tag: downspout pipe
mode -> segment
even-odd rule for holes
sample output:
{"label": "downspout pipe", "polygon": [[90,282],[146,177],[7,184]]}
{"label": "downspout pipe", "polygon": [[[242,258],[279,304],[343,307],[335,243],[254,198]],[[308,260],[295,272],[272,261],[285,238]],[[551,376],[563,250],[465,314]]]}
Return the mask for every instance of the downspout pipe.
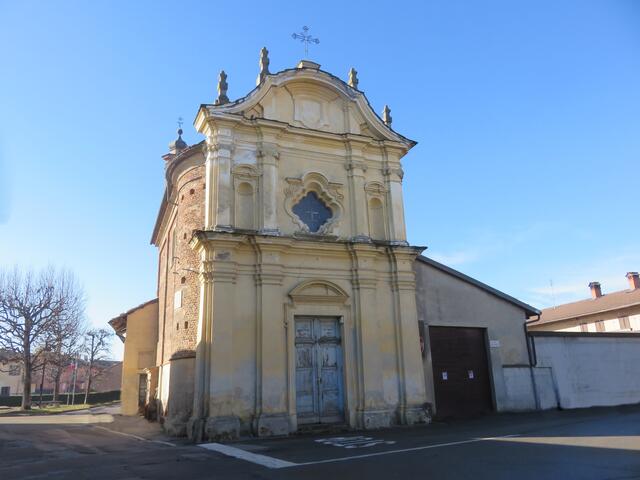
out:
{"label": "downspout pipe", "polygon": [[533,368],[537,366],[537,357],[535,349],[535,341],[533,336],[529,334],[527,329],[527,325],[533,321],[527,319],[523,324],[524,334],[527,347],[527,351],[529,360],[529,368],[532,387],[534,396],[535,408],[536,410],[540,410],[540,403],[537,385],[535,376]]}
{"label": "downspout pipe", "polygon": [[526,320],[523,325],[528,354],[530,367],[537,367],[537,354],[535,346],[535,337],[528,332],[527,325],[534,322],[538,320],[536,319],[534,320]]}

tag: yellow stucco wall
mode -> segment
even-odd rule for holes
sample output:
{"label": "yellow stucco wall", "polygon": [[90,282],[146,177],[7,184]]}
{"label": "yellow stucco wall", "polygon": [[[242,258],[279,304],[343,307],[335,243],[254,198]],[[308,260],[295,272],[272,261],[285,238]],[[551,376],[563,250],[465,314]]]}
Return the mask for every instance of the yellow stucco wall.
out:
{"label": "yellow stucco wall", "polygon": [[124,349],[121,399],[122,403],[121,412],[125,415],[135,415],[138,411],[139,374],[145,374],[145,369],[152,368],[156,365],[156,344],[158,337],[158,302],[156,299],[127,315],[127,325]]}
{"label": "yellow stucco wall", "polygon": [[[392,250],[380,245],[335,242],[322,244],[283,237],[259,238],[229,234],[203,233],[197,246],[204,258],[204,311],[198,358],[209,387],[200,387],[201,409],[210,418],[237,418],[240,430],[252,430],[262,434],[283,434],[297,429],[295,386],[295,320],[297,316],[339,317],[341,326],[345,415],[345,423],[355,427],[372,428],[398,423],[413,423],[426,398],[416,318],[413,263],[416,252],[412,247],[397,247]],[[255,263],[260,265],[260,277],[256,282]],[[272,416],[280,419],[275,428]]]}
{"label": "yellow stucco wall", "polygon": [[[311,65],[302,67],[267,77],[261,86],[237,105],[201,107],[194,125],[206,137],[205,156],[206,180],[204,232],[197,232],[191,244],[201,257],[200,317],[197,344],[194,405],[192,432],[203,431],[210,438],[224,438],[245,430],[261,435],[283,434],[297,429],[294,331],[296,315],[339,317],[342,339],[345,422],[353,427],[372,428],[393,424],[425,421],[425,391],[418,337],[413,260],[420,250],[407,246],[402,195],[402,171],[400,160],[414,144],[393,131],[374,114],[362,93]],[[332,211],[330,219],[314,232],[294,213],[294,206],[311,191]]]}

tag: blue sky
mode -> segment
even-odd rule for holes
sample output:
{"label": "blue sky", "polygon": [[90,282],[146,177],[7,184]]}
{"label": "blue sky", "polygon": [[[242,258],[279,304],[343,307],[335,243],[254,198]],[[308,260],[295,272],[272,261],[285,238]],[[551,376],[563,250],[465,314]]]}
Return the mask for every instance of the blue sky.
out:
{"label": "blue sky", "polygon": [[[3,60],[0,91],[0,266],[52,264],[73,269],[87,289],[89,321],[99,326],[120,312],[156,296],[156,251],[149,241],[163,189],[163,155],[175,136],[176,118],[184,116],[187,143],[200,141],[191,124],[199,105],[214,101],[218,70],[226,70],[232,100],[254,88],[260,47],[269,47],[272,71],[293,67],[303,56],[303,46],[290,38],[307,23],[321,43],[311,47],[310,58],[343,79],[352,65],[359,71],[360,85],[377,111],[390,104],[395,130],[419,142],[404,160],[406,216],[409,239],[414,244],[429,246],[428,255],[538,307],[587,297],[589,280],[600,280],[605,292],[626,288],[625,272],[640,269],[638,206],[640,169],[640,3],[634,0],[349,2],[175,2],[151,1],[41,2],[0,0],[0,53]],[[114,345],[114,356],[122,355],[121,345]]]}

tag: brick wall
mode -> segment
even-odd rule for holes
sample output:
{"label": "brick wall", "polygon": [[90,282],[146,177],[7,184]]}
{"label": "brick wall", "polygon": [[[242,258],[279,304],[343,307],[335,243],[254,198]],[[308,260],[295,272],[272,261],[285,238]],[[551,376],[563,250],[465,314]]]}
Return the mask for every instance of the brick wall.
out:
{"label": "brick wall", "polygon": [[[179,178],[175,185],[176,201],[177,205],[170,205],[174,210],[167,209],[167,215],[171,215],[171,220],[160,241],[158,282],[159,314],[159,333],[158,356],[159,364],[166,363],[172,357],[192,356],[196,346],[199,298],[199,281],[198,277],[199,261],[198,256],[189,246],[193,231],[204,227],[205,180],[204,175],[204,166],[200,165],[186,170]],[[177,291],[181,291],[181,306],[174,305]]]}

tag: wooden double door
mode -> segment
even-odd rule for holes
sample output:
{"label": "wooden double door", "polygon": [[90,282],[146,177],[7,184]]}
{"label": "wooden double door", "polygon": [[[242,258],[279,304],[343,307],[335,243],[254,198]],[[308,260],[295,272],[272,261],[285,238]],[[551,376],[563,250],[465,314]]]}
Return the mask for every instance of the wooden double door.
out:
{"label": "wooden double door", "polygon": [[436,418],[448,418],[455,417],[460,418],[476,416],[492,410],[491,381],[489,372],[485,330],[481,328],[441,327],[429,327],[430,345],[433,369],[436,411]]}
{"label": "wooden double door", "polygon": [[146,402],[147,392],[147,374],[139,374],[138,391],[138,407],[143,408]]}
{"label": "wooden double door", "polygon": [[341,331],[339,318],[333,317],[296,316],[295,321],[295,368],[296,407],[298,424],[339,423],[344,421],[343,366],[343,357]]}

